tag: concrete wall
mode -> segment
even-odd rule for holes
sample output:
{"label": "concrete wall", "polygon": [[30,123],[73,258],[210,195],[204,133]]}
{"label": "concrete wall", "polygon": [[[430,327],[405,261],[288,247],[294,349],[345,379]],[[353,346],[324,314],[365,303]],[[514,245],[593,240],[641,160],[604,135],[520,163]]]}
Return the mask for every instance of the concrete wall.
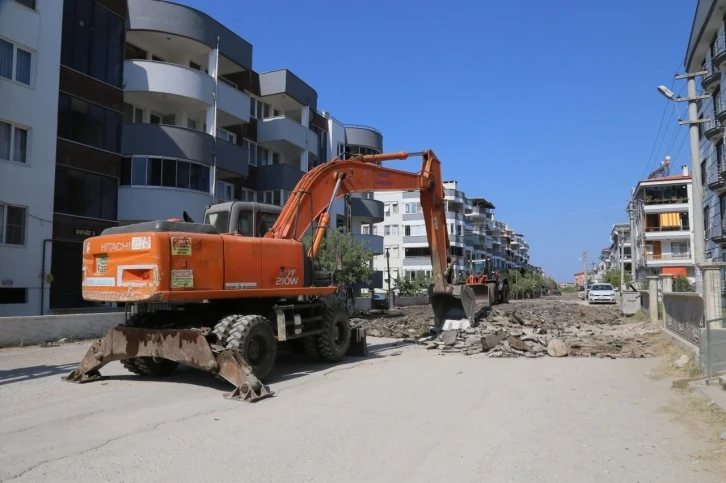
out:
{"label": "concrete wall", "polygon": [[[701,367],[706,374],[708,361],[710,357],[712,373],[726,370],[726,329],[710,329],[710,343],[707,337],[707,333],[706,329],[701,329],[699,346],[700,352]],[[710,345],[710,352],[708,347]]]}
{"label": "concrete wall", "polygon": [[[5,203],[25,208],[25,243],[21,245],[3,245],[0,239],[0,280],[4,281],[0,288],[27,288],[27,304],[0,304],[0,316],[29,315],[40,313],[41,284],[43,240],[52,238],[52,228],[54,195],[60,53],[63,3],[57,0],[38,0],[36,12],[13,1],[0,1],[0,33],[4,39],[31,53],[31,65],[30,86],[0,77],[0,120],[11,123],[28,130],[28,148],[26,162],[0,161],[0,200]],[[45,272],[49,272],[51,264],[50,248],[47,248]],[[49,289],[45,289],[45,311],[48,307]]]}
{"label": "concrete wall", "polygon": [[105,313],[16,317],[0,317],[0,347],[9,347],[22,345],[36,345],[48,341],[56,341],[63,338],[74,340],[82,340],[102,337],[108,329],[125,322],[125,312]]}
{"label": "concrete wall", "polygon": [[429,305],[429,300],[428,296],[424,295],[425,296],[411,297],[401,297],[397,298],[395,302],[396,306],[406,306],[425,305]]}

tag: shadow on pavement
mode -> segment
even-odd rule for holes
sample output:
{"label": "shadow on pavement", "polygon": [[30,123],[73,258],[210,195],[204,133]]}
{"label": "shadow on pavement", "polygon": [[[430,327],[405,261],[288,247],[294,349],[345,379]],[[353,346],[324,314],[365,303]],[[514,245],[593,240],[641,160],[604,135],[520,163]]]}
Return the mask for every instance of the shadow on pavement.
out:
{"label": "shadow on pavement", "polygon": [[[385,352],[398,347],[402,347],[412,343],[402,340],[385,343],[369,343],[369,355],[364,357],[347,356],[341,361],[337,363],[328,363],[311,360],[302,354],[282,349],[278,352],[274,368],[264,382],[266,386],[295,379],[300,377],[347,366],[364,361],[399,356],[400,352]],[[232,391],[232,386],[227,382],[214,377],[211,373],[180,365],[177,371],[166,377],[151,377],[132,374],[108,375],[108,366],[101,368],[100,372],[107,381],[123,381],[156,382],[183,384],[191,384],[226,392]],[[58,376],[66,376],[77,367],[78,363],[57,365],[43,365],[7,370],[0,370],[0,385],[9,384],[47,377]],[[91,382],[87,384],[96,384],[99,382]]]}
{"label": "shadow on pavement", "polygon": [[60,365],[42,365],[6,370],[0,370],[0,386],[9,384],[58,375],[65,375],[71,372],[78,364],[64,364]]}

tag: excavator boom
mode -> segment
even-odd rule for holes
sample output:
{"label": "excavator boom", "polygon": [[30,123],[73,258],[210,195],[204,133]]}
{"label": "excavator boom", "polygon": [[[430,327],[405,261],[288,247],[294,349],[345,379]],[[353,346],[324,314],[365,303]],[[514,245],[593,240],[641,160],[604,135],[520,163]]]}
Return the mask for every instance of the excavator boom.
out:
{"label": "excavator boom", "polygon": [[[472,320],[477,310],[477,297],[470,286],[452,284],[452,270],[454,260],[449,257],[450,242],[448,236],[441,162],[430,149],[420,153],[397,152],[389,154],[363,155],[343,160],[337,159],[321,165],[308,172],[300,181],[292,193],[277,221],[265,237],[270,238],[301,240],[317,220],[309,255],[314,259],[329,223],[329,210],[335,199],[349,193],[379,191],[419,191],[431,256],[433,285],[429,290],[430,301],[435,315],[435,329],[441,329],[449,318],[457,320],[464,318]],[[422,156],[422,170],[417,173],[404,171],[382,166],[377,163],[394,160],[405,160],[411,156]]]}

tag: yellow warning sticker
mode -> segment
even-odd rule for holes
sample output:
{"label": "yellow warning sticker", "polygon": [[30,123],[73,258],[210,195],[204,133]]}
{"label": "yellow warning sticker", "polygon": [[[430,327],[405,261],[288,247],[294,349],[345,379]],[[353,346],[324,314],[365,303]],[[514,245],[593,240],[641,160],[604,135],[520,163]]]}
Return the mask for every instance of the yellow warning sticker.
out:
{"label": "yellow warning sticker", "polygon": [[192,255],[192,241],[190,237],[171,237],[171,251],[172,255],[177,255],[188,256]]}

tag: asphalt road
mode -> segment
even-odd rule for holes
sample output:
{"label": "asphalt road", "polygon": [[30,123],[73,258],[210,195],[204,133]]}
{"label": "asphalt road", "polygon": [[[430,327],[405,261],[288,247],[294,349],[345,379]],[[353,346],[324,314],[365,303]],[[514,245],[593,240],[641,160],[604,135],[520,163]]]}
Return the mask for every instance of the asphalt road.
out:
{"label": "asphalt road", "polygon": [[164,380],[149,380],[130,375],[116,362],[102,371],[112,379],[78,386],[60,380],[85,354],[86,345],[0,350],[0,481],[184,481],[303,482],[535,482],[717,482],[688,456],[702,449],[686,429],[658,410],[674,395],[666,382],[649,380],[645,375],[655,360],[545,359],[488,359],[480,356],[436,355],[417,346],[386,346],[387,341],[375,340],[372,356],[365,360],[353,359],[332,368],[308,363],[296,356],[282,357],[272,387],[278,396],[253,404],[228,401],[221,396],[229,387],[206,374],[186,369]]}

